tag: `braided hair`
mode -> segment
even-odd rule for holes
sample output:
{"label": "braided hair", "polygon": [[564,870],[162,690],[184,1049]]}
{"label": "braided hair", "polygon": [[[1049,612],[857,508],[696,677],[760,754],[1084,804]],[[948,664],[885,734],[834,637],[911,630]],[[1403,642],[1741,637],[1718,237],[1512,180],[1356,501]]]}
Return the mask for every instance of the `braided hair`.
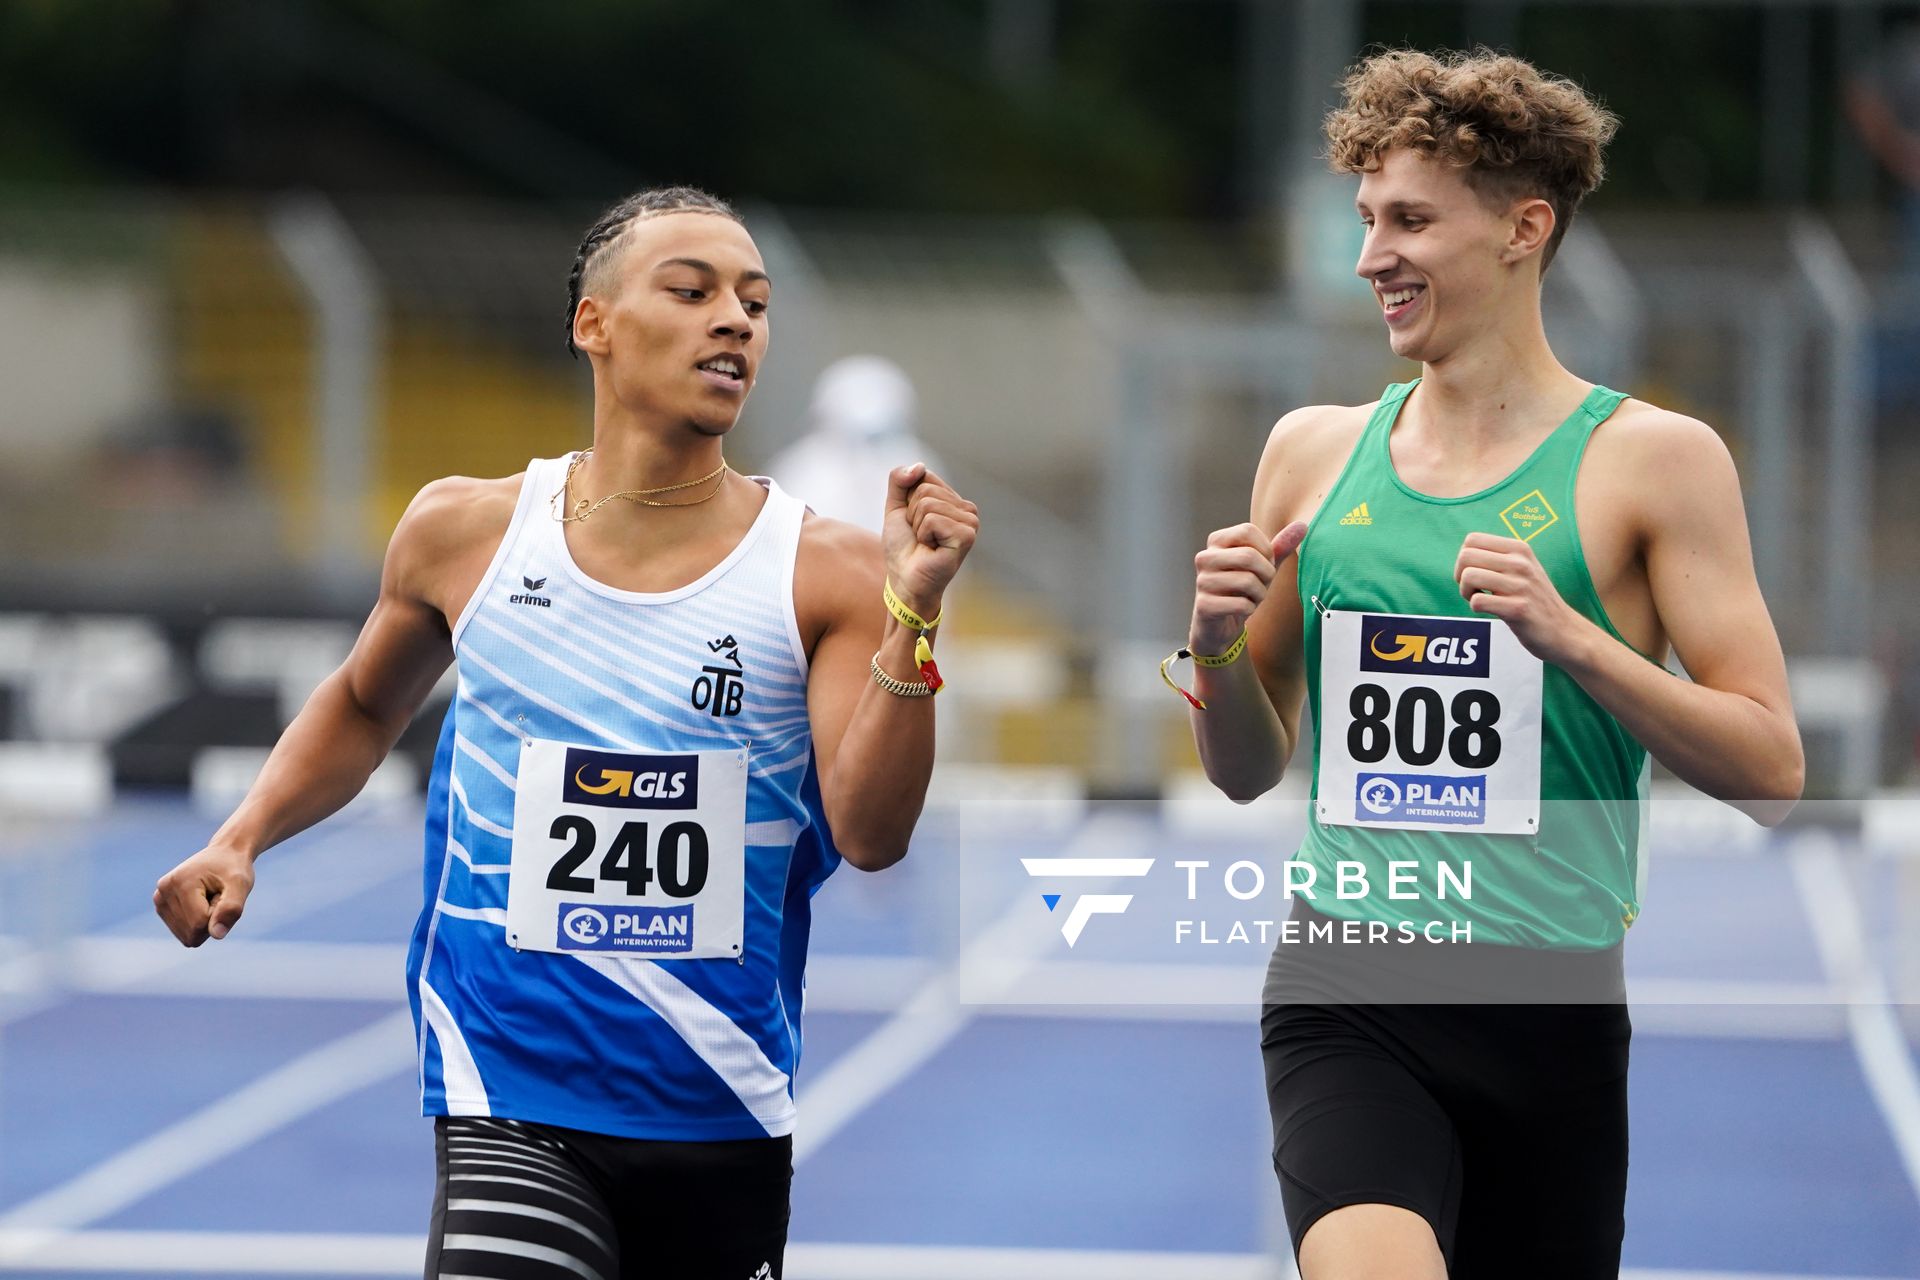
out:
{"label": "braided hair", "polygon": [[687,186],[669,186],[644,190],[627,197],[604,212],[587,231],[578,248],[569,279],[569,301],[566,321],[568,352],[576,358],[579,353],[573,338],[574,321],[588,276],[608,259],[605,251],[615,243],[633,222],[665,214],[686,212],[703,213],[726,217],[744,225],[744,221],[736,210],[724,200],[699,189]]}

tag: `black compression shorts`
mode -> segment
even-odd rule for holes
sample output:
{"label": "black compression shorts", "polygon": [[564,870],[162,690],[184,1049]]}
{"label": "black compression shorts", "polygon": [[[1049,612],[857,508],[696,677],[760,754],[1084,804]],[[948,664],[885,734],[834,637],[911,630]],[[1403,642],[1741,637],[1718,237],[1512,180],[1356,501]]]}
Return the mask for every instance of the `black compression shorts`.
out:
{"label": "black compression shorts", "polygon": [[[1453,1280],[1505,1277],[1616,1280],[1623,1234],[1628,1142],[1626,1081],[1631,1027],[1623,997],[1572,1003],[1364,1003],[1339,998],[1354,987],[1328,975],[1344,966],[1405,966],[1409,974],[1429,965],[1435,944],[1379,943],[1360,956],[1282,942],[1270,967],[1261,1037],[1274,1135],[1273,1156],[1294,1249],[1320,1217],[1347,1204],[1380,1203],[1416,1211],[1432,1226]],[[1618,949],[1548,959],[1578,969],[1588,993],[1620,990]],[[1318,915],[1296,898],[1293,917],[1311,920]],[[1523,965],[1541,961],[1508,948]]]}
{"label": "black compression shorts", "polygon": [[470,1117],[437,1117],[435,1124],[437,1184],[425,1270],[426,1280],[460,1277],[509,1280],[780,1280],[788,1226],[792,1160],[791,1137],[705,1142],[624,1139],[511,1120]]}

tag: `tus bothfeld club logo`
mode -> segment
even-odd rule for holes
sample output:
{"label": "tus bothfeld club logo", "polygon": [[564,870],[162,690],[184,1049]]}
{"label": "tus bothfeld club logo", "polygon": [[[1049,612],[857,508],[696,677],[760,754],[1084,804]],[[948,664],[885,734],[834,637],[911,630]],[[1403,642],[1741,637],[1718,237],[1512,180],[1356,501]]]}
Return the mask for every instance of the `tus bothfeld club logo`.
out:
{"label": "tus bothfeld club logo", "polygon": [[1529,542],[1546,529],[1557,523],[1558,517],[1540,490],[1535,489],[1501,511],[1501,519],[1513,536]]}
{"label": "tus bothfeld club logo", "polygon": [[[1021,858],[1022,863],[1030,876],[1040,879],[1102,880],[1145,877],[1153,866],[1154,858]],[[1087,893],[1074,898],[1062,922],[1061,931],[1070,948],[1076,944],[1090,919],[1096,914],[1122,914],[1133,901],[1133,894]],[[1055,911],[1064,897],[1062,893],[1044,893],[1040,896],[1050,912]]]}

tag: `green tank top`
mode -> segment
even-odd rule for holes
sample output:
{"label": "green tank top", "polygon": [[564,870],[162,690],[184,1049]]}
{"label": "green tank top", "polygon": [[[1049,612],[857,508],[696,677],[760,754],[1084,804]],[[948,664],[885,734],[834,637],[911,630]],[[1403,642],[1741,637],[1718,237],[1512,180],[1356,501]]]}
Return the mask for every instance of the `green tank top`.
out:
{"label": "green tank top", "polygon": [[[1322,623],[1326,610],[1486,619],[1459,595],[1452,570],[1463,539],[1474,530],[1527,540],[1564,600],[1625,644],[1607,616],[1584,559],[1575,519],[1575,481],[1591,433],[1627,397],[1599,386],[1511,475],[1474,495],[1434,498],[1406,486],[1392,467],[1388,436],[1416,381],[1388,387],[1297,553],[1310,702],[1315,730],[1314,783],[1307,834],[1297,858],[1315,871],[1314,908],[1335,918],[1470,926],[1472,941],[1555,949],[1597,949],[1617,944],[1638,913],[1644,881],[1648,758],[1645,749],[1565,672],[1547,663],[1541,677],[1538,833],[1496,834],[1464,830],[1403,830],[1327,823],[1319,803],[1322,756]],[[1343,862],[1352,886],[1367,885],[1365,896],[1337,898],[1334,891]]]}

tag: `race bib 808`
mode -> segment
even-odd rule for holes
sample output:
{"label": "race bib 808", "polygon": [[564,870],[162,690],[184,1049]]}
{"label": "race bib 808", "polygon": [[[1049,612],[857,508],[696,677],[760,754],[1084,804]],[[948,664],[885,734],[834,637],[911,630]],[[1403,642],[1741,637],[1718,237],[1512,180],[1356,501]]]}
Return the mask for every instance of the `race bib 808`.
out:
{"label": "race bib 808", "polygon": [[1320,627],[1321,691],[1317,815],[1322,824],[1397,829],[1529,834],[1538,833],[1543,666],[1498,619],[1329,611]]}
{"label": "race bib 808", "polygon": [[524,740],[517,778],[506,939],[515,948],[554,952],[616,952],[658,959],[740,957],[743,943],[747,753],[744,749],[678,753],[622,752],[539,740]]}

